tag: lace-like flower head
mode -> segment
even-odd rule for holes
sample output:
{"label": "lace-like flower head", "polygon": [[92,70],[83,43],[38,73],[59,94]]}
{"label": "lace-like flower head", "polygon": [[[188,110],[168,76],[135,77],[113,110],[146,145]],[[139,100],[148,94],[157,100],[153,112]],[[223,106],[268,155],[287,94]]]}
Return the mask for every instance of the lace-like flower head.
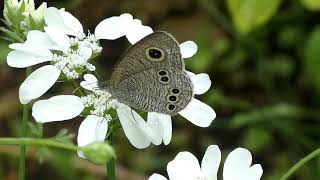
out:
{"label": "lace-like flower head", "polygon": [[[96,136],[100,140],[102,139],[101,130],[99,130],[99,122],[103,121],[108,123],[116,120],[107,112],[111,109],[115,110],[125,133],[132,145],[139,149],[148,147],[151,143],[159,146],[162,142],[167,145],[171,141],[172,133],[171,115],[154,112],[148,112],[147,122],[136,112],[126,104],[120,103],[109,93],[98,88],[96,77],[91,74],[86,74],[81,86],[90,92],[86,95],[81,97],[73,96],[57,96],[49,99],[36,102],[33,107],[33,115],[37,122],[47,122],[71,119],[81,114],[81,113],[88,116],[81,125],[79,129],[78,140],[78,145],[83,145],[96,140]],[[48,65],[48,69],[54,69],[58,75],[61,71],[65,75],[69,74],[69,79],[78,78],[76,67],[86,67],[86,71],[91,71],[88,66],[88,62],[83,59],[91,58],[94,51],[95,43],[98,44],[98,39],[116,39],[124,36],[133,44],[153,32],[150,27],[142,25],[141,21],[133,18],[131,15],[127,14],[111,17],[99,23],[95,30],[94,35],[83,36],[81,24],[70,14],[62,10],[52,9],[49,8],[46,20],[48,27],[45,32],[34,32],[35,36],[31,33],[29,33],[30,38],[44,36],[40,39],[51,39],[58,38],[54,43],[42,43],[50,47],[47,51],[51,58],[52,65]],[[201,127],[208,127],[215,117],[215,112],[211,107],[192,97],[190,103],[178,113],[194,124]],[[207,92],[211,85],[211,80],[207,74],[195,74],[191,72],[186,72],[192,81],[194,94],[198,95]],[[191,41],[187,41],[180,45],[181,54],[183,58],[188,58],[193,56],[197,52],[197,47],[195,43]],[[36,60],[44,58],[38,58],[37,54],[32,51],[31,59]],[[39,75],[33,78],[37,84],[43,80]],[[61,113],[62,109],[58,107],[64,103],[71,109],[63,108],[65,112]],[[56,55],[52,54],[52,49],[62,52]],[[30,85],[25,89],[23,84],[20,89],[30,90]],[[96,120],[87,124],[87,118]],[[28,95],[28,100],[35,98],[37,96],[31,97],[26,93],[21,93]],[[45,112],[49,112],[53,115],[48,118]],[[92,136],[85,136],[84,133],[92,134]],[[88,140],[81,140],[90,137],[92,137]],[[52,73],[47,72],[52,78]],[[55,76],[52,81],[57,81]],[[52,18],[57,16],[63,18]],[[8,58],[8,63],[10,62],[10,58]],[[86,132],[90,129],[90,133]],[[41,81],[37,80],[40,77]],[[97,131],[99,135],[96,135]]]}

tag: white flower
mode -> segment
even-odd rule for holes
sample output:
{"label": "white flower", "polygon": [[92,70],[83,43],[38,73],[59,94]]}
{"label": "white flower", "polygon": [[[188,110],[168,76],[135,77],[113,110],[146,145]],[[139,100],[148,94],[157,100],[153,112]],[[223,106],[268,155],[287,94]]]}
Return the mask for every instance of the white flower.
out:
{"label": "white flower", "polygon": [[[175,158],[175,159],[168,163],[167,168],[168,175],[170,180],[217,180],[217,174],[219,166],[221,159],[221,153],[219,147],[215,145],[210,145],[207,149],[200,165],[197,159],[194,155],[189,152],[180,152]],[[242,148],[237,148],[230,153],[227,158],[224,164],[223,173],[223,180],[259,180],[261,177],[263,172],[262,168],[260,164],[256,164],[251,166],[252,161],[252,157],[250,152],[246,149]],[[159,174],[154,174],[148,178],[150,180],[166,180],[168,179]]]}
{"label": "white flower", "polygon": [[[33,72],[21,85],[19,91],[19,96],[21,104],[26,104],[44,94],[49,89],[50,89],[59,77],[61,72],[69,79],[74,79],[79,78],[79,73],[74,69],[79,68],[85,68],[89,65],[88,61],[92,55],[92,49],[83,46],[79,46],[78,49],[74,50],[70,48],[71,46],[69,37],[54,29],[46,28],[46,32],[34,31],[29,32],[25,43],[20,43],[12,44],[8,47],[14,49],[7,57],[7,62],[9,66],[20,68],[23,68],[45,62],[50,62],[51,65],[44,66]],[[54,54],[49,50],[54,50],[63,52],[62,55]],[[42,91],[36,89],[41,86]],[[48,76],[50,76],[49,81]]]}
{"label": "white flower", "polygon": [[[109,93],[103,91],[98,88],[97,79],[92,75],[85,75],[84,77],[85,81],[81,82],[81,86],[88,90],[92,91],[92,93],[81,98],[82,104],[87,108],[92,108],[90,114],[95,116],[108,118],[105,113],[108,109],[112,108],[116,109],[120,122],[126,135],[133,146],[140,149],[148,147],[151,143],[159,146],[163,142],[167,145],[171,141],[172,133],[172,124],[170,115],[153,112],[149,112],[147,122],[137,113],[128,106],[113,100]],[[142,25],[141,21],[133,18],[130,14],[124,14],[122,15],[109,18],[101,22],[96,28],[94,38],[99,39],[115,39],[124,36],[132,43],[135,43],[147,35],[153,32],[150,27]],[[216,116],[214,110],[209,106],[194,98],[193,98],[189,104],[181,111],[178,113],[197,126],[204,127],[208,127]],[[68,16],[70,20],[66,21],[55,21],[48,27],[54,29],[62,29],[62,35],[67,34],[76,35],[76,34],[81,34],[82,27],[81,27],[75,23],[75,30],[65,22],[75,22],[74,19],[59,10],[54,9],[55,13],[51,13],[51,19],[62,19],[58,17]],[[197,75],[190,72],[187,72],[191,79],[194,87],[194,94],[203,94],[211,87],[211,80],[207,74],[199,74]],[[195,43],[191,41],[184,42],[180,46],[182,57],[187,58],[192,56],[197,52],[197,47]],[[41,117],[37,116],[38,112],[42,111],[40,107],[34,109],[35,119],[39,122],[44,122],[45,116]],[[58,49],[64,46],[57,46],[57,44],[64,41],[60,40],[53,43],[48,43],[45,45]],[[79,35],[77,39],[71,42],[71,44],[78,44],[83,37],[79,38]],[[63,66],[65,61],[59,61],[59,65]],[[50,111],[52,110],[44,108],[44,111]],[[43,56],[37,57],[37,58],[42,60]],[[55,39],[63,39],[60,36]]]}

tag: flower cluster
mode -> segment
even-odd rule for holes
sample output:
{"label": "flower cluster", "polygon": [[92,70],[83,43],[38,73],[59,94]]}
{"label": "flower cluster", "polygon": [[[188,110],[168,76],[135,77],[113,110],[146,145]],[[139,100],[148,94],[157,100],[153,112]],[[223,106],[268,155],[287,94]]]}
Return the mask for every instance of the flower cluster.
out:
{"label": "flower cluster", "polygon": [[[21,103],[26,104],[34,99],[38,98],[48,91],[59,78],[65,78],[69,80],[80,78],[83,73],[95,71],[95,67],[89,62],[91,58],[99,54],[102,49],[99,45],[99,39],[115,39],[125,36],[132,45],[140,40],[154,31],[150,27],[142,25],[141,21],[133,18],[130,14],[125,14],[108,18],[99,23],[96,28],[94,34],[84,35],[81,23],[72,15],[64,10],[61,10],[51,7],[47,9],[44,17],[46,24],[44,28],[44,32],[36,30],[30,31],[27,35],[27,40],[23,43],[16,43],[9,46],[14,50],[8,54],[7,60],[8,64],[13,67],[22,68],[49,61],[50,65],[45,65],[34,71],[21,85],[19,91],[19,96]],[[45,100],[41,100],[33,104],[33,115],[37,122],[41,123],[71,119],[83,113],[90,111],[86,115],[102,126],[106,134],[108,122],[113,119],[108,112],[111,108],[116,110],[121,124],[126,135],[131,143],[138,148],[147,148],[151,143],[159,146],[162,142],[167,145],[171,141],[172,133],[172,127],[171,116],[164,114],[153,112],[148,113],[147,122],[137,113],[128,106],[118,102],[107,92],[97,88],[97,79],[91,74],[86,74],[81,85],[83,88],[89,90],[89,94],[82,97],[72,96],[58,96]],[[209,126],[215,117],[215,113],[212,108],[198,100],[193,98],[186,108],[178,113],[194,124],[201,127],[205,127]],[[195,94],[203,94],[210,88],[211,84],[210,77],[206,74],[196,74],[188,72],[193,84]],[[197,47],[193,41],[187,41],[180,45],[181,53],[183,58],[188,58],[193,56],[197,52]],[[79,144],[83,144],[81,140],[81,131],[86,123],[86,118],[83,125],[79,129],[78,140]],[[100,139],[92,138],[91,141],[102,140],[105,138],[102,134]],[[65,107],[71,108],[59,108],[63,103]],[[99,130],[93,129],[91,135]],[[52,116],[48,115],[52,112]]]}

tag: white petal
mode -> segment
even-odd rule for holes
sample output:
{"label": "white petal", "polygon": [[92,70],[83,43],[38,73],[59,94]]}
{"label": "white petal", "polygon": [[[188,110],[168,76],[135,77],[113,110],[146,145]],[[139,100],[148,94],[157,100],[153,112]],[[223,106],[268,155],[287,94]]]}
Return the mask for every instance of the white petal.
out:
{"label": "white petal", "polygon": [[119,38],[125,35],[128,30],[128,28],[132,22],[134,20],[133,19],[132,15],[128,14],[123,14],[120,16],[116,16],[108,18],[100,22],[97,26],[95,30],[95,35],[97,39],[103,39],[114,40]]}
{"label": "white petal", "polygon": [[189,76],[192,82],[193,86],[194,94],[200,95],[205,93],[206,92],[210,89],[212,83],[210,79],[209,75],[204,73],[198,74],[197,75],[191,72],[187,71],[187,73]]}
{"label": "white petal", "polygon": [[152,139],[152,143],[156,145],[160,145],[162,142],[163,132],[163,128],[159,121],[160,121],[158,115],[158,113],[154,112],[149,112],[147,118],[147,124],[152,128],[154,133],[156,134],[156,137],[153,141]]}
{"label": "white petal", "polygon": [[34,103],[32,110],[32,115],[38,123],[44,123],[48,122],[61,121],[71,119],[77,116],[83,111],[84,107],[84,106],[80,98],[76,96],[70,95],[61,95],[59,96],[55,96],[47,100],[41,100]]}
{"label": "white petal", "polygon": [[[99,141],[103,142],[106,136],[106,135],[108,128],[108,124],[107,120],[102,117],[94,116],[95,115],[90,115],[86,118],[85,118],[83,122],[81,123],[78,131],[78,135],[77,140],[78,146],[85,146],[91,143]],[[79,151],[78,154],[80,157],[84,157],[83,153]]]}
{"label": "white petal", "polygon": [[56,28],[60,30],[65,34],[76,36],[77,36],[79,32],[83,32],[83,29],[81,23],[72,15],[68,12],[61,10],[56,9],[58,8],[51,7],[47,9],[45,16],[45,21],[48,27],[51,27]]}
{"label": "white petal", "polygon": [[215,119],[216,115],[214,110],[211,107],[204,103],[194,98],[193,98],[189,104],[182,110],[178,113],[182,116],[194,124],[200,127],[206,127],[210,126],[211,122]]}
{"label": "white petal", "polygon": [[80,81],[80,86],[87,90],[91,91],[95,90],[99,88],[98,83],[91,83],[86,81],[82,81],[81,83]]}
{"label": "white petal", "polygon": [[216,180],[217,178],[217,174],[219,166],[221,159],[221,153],[219,147],[216,145],[210,145],[207,149],[204,156],[202,160],[201,169],[202,175],[205,175],[207,178],[207,180]]}
{"label": "white petal", "polygon": [[181,44],[180,45],[180,50],[183,58],[189,58],[196,54],[198,48],[196,44],[192,41],[187,41]]}
{"label": "white petal", "polygon": [[252,162],[252,157],[250,152],[246,149],[240,148],[238,148],[234,150],[228,155],[226,160],[224,164],[223,175],[224,180],[232,180],[239,176],[240,175],[247,170],[248,170]]}
{"label": "white petal", "polygon": [[98,86],[98,82],[97,78],[94,75],[90,74],[86,74],[82,77],[84,77],[85,81],[82,81],[80,84],[80,86],[84,88],[85,89],[92,91],[100,87]]}
{"label": "white petal", "polygon": [[247,180],[260,180],[261,176],[262,178],[263,170],[260,164],[256,164],[254,165],[249,168],[249,172],[248,173],[250,177],[248,178],[251,178]]}
{"label": "white petal", "polygon": [[159,116],[158,114],[159,118],[159,119],[163,129],[163,142],[166,146],[167,145],[170,143],[172,136],[172,124],[171,117],[170,115],[162,114]]}
{"label": "white petal", "polygon": [[144,121],[142,117],[137,113],[127,106],[119,103],[119,107],[116,110],[121,124],[123,128],[125,134],[133,146],[139,149],[142,149],[147,147],[150,145],[151,141],[150,137],[147,135],[145,133],[141,128],[138,122],[140,122]]}
{"label": "white petal", "polygon": [[155,142],[152,142],[156,145],[160,145],[162,141],[163,141],[165,145],[168,145],[170,143],[172,136],[172,126],[171,117],[170,115],[154,112],[149,112],[148,115],[147,122],[151,127],[157,136],[157,138]]}
{"label": "white petal", "polygon": [[51,39],[51,38],[47,33],[36,30],[32,31],[30,31],[27,36],[27,41],[24,43],[27,45],[38,48],[45,49],[57,50],[61,50],[61,47]]}
{"label": "white petal", "polygon": [[263,172],[262,168],[260,164],[256,164],[250,167],[251,168],[244,169],[241,173],[237,175],[237,180],[259,180],[261,177]]}
{"label": "white petal", "polygon": [[175,158],[175,159],[168,163],[167,168],[167,170],[169,177],[170,180],[193,180],[200,176],[201,175],[199,162],[195,156],[189,152],[180,152]]}
{"label": "white petal", "polygon": [[62,17],[63,21],[65,25],[70,31],[71,32],[66,34],[70,35],[77,36],[78,34],[83,32],[83,28],[82,25],[77,18],[76,18],[70,13],[66,11],[60,11],[60,13]]}
{"label": "white petal", "polygon": [[85,74],[84,77],[85,81],[89,82],[90,83],[95,83],[99,81],[97,79],[94,75],[90,74]]}
{"label": "white petal", "polygon": [[153,31],[150,27],[146,26],[133,25],[133,27],[132,25],[126,35],[126,36],[128,40],[131,44],[134,44],[148,35],[152,33],[153,33]]}
{"label": "white petal", "polygon": [[26,104],[30,102],[32,100],[37,98],[41,96],[51,88],[58,78],[60,74],[60,70],[58,69],[54,66],[50,65],[46,65],[38,69],[29,75],[21,85],[19,91],[19,97],[20,101],[22,104]]}
{"label": "white petal", "polygon": [[155,174],[151,174],[153,175],[149,177],[148,180],[166,180],[168,179],[163,176],[159,174],[153,173]]}
{"label": "white petal", "polygon": [[84,46],[79,46],[78,50],[80,55],[85,59],[88,60],[91,58],[92,54],[92,49]]}
{"label": "white petal", "polygon": [[42,56],[45,54],[49,54],[48,53],[49,50],[46,48],[39,47],[32,44],[22,43],[14,43],[9,45],[9,47],[12,49],[20,51],[31,54],[35,55]]}
{"label": "white petal", "polygon": [[[53,57],[53,54],[48,50],[44,49],[40,51],[38,51],[37,51],[38,53],[30,53],[25,51],[15,50],[10,52],[7,57],[7,64],[12,67],[21,68],[23,68],[38,64],[44,62],[51,61]],[[42,53],[40,54],[39,52],[40,52]]]}
{"label": "white petal", "polygon": [[64,25],[64,23],[59,10],[57,8],[53,7],[48,7],[50,8],[47,8],[45,15],[45,21],[47,26],[50,27],[56,27],[65,28]]}
{"label": "white petal", "polygon": [[65,51],[69,49],[71,45],[70,42],[70,38],[66,35],[60,29],[53,27],[45,27],[45,30],[48,35],[54,43],[56,43],[58,50]]}

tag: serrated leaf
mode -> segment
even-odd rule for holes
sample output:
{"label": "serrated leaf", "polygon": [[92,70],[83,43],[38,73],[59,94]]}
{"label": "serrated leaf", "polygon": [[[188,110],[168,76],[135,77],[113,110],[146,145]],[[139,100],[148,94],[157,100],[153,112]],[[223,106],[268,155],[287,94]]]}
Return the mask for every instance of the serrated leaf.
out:
{"label": "serrated leaf", "polygon": [[37,24],[34,20],[32,16],[31,15],[30,13],[29,15],[30,29],[38,29]]}
{"label": "serrated leaf", "polygon": [[31,135],[31,137],[40,138],[42,138],[43,132],[43,125],[41,124],[36,124],[29,122],[28,123],[28,131]]}
{"label": "serrated leaf", "polygon": [[2,31],[7,37],[7,38],[11,39],[15,42],[24,42],[24,40],[15,32],[10,30],[3,27],[0,27],[0,31]]}
{"label": "serrated leaf", "polygon": [[16,42],[12,39],[7,37],[0,36],[0,39],[2,39],[11,43],[12,43]]}
{"label": "serrated leaf", "polygon": [[246,34],[258,27],[262,26],[263,25],[268,22],[268,21],[277,11],[281,2],[281,0],[268,0],[264,1],[252,0],[228,0],[227,3],[229,11],[231,14],[233,22],[238,31],[242,34]]}
{"label": "serrated leaf", "polygon": [[39,163],[41,164],[46,160],[44,159],[48,159],[53,156],[53,155],[49,148],[45,147],[40,147],[42,148],[39,148],[36,154],[36,157]]}
{"label": "serrated leaf", "polygon": [[319,73],[320,67],[320,27],[318,27],[312,32],[307,41],[305,46],[304,52],[306,73],[310,76],[313,84],[317,90],[320,95],[320,77]]}
{"label": "serrated leaf", "polygon": [[53,140],[64,143],[71,144],[72,144],[72,139],[74,138],[74,134],[69,133],[67,129],[63,129],[61,130],[60,130],[56,136],[52,138]]}
{"label": "serrated leaf", "polygon": [[300,0],[303,5],[308,9],[314,11],[320,11],[320,1],[318,0]]}

